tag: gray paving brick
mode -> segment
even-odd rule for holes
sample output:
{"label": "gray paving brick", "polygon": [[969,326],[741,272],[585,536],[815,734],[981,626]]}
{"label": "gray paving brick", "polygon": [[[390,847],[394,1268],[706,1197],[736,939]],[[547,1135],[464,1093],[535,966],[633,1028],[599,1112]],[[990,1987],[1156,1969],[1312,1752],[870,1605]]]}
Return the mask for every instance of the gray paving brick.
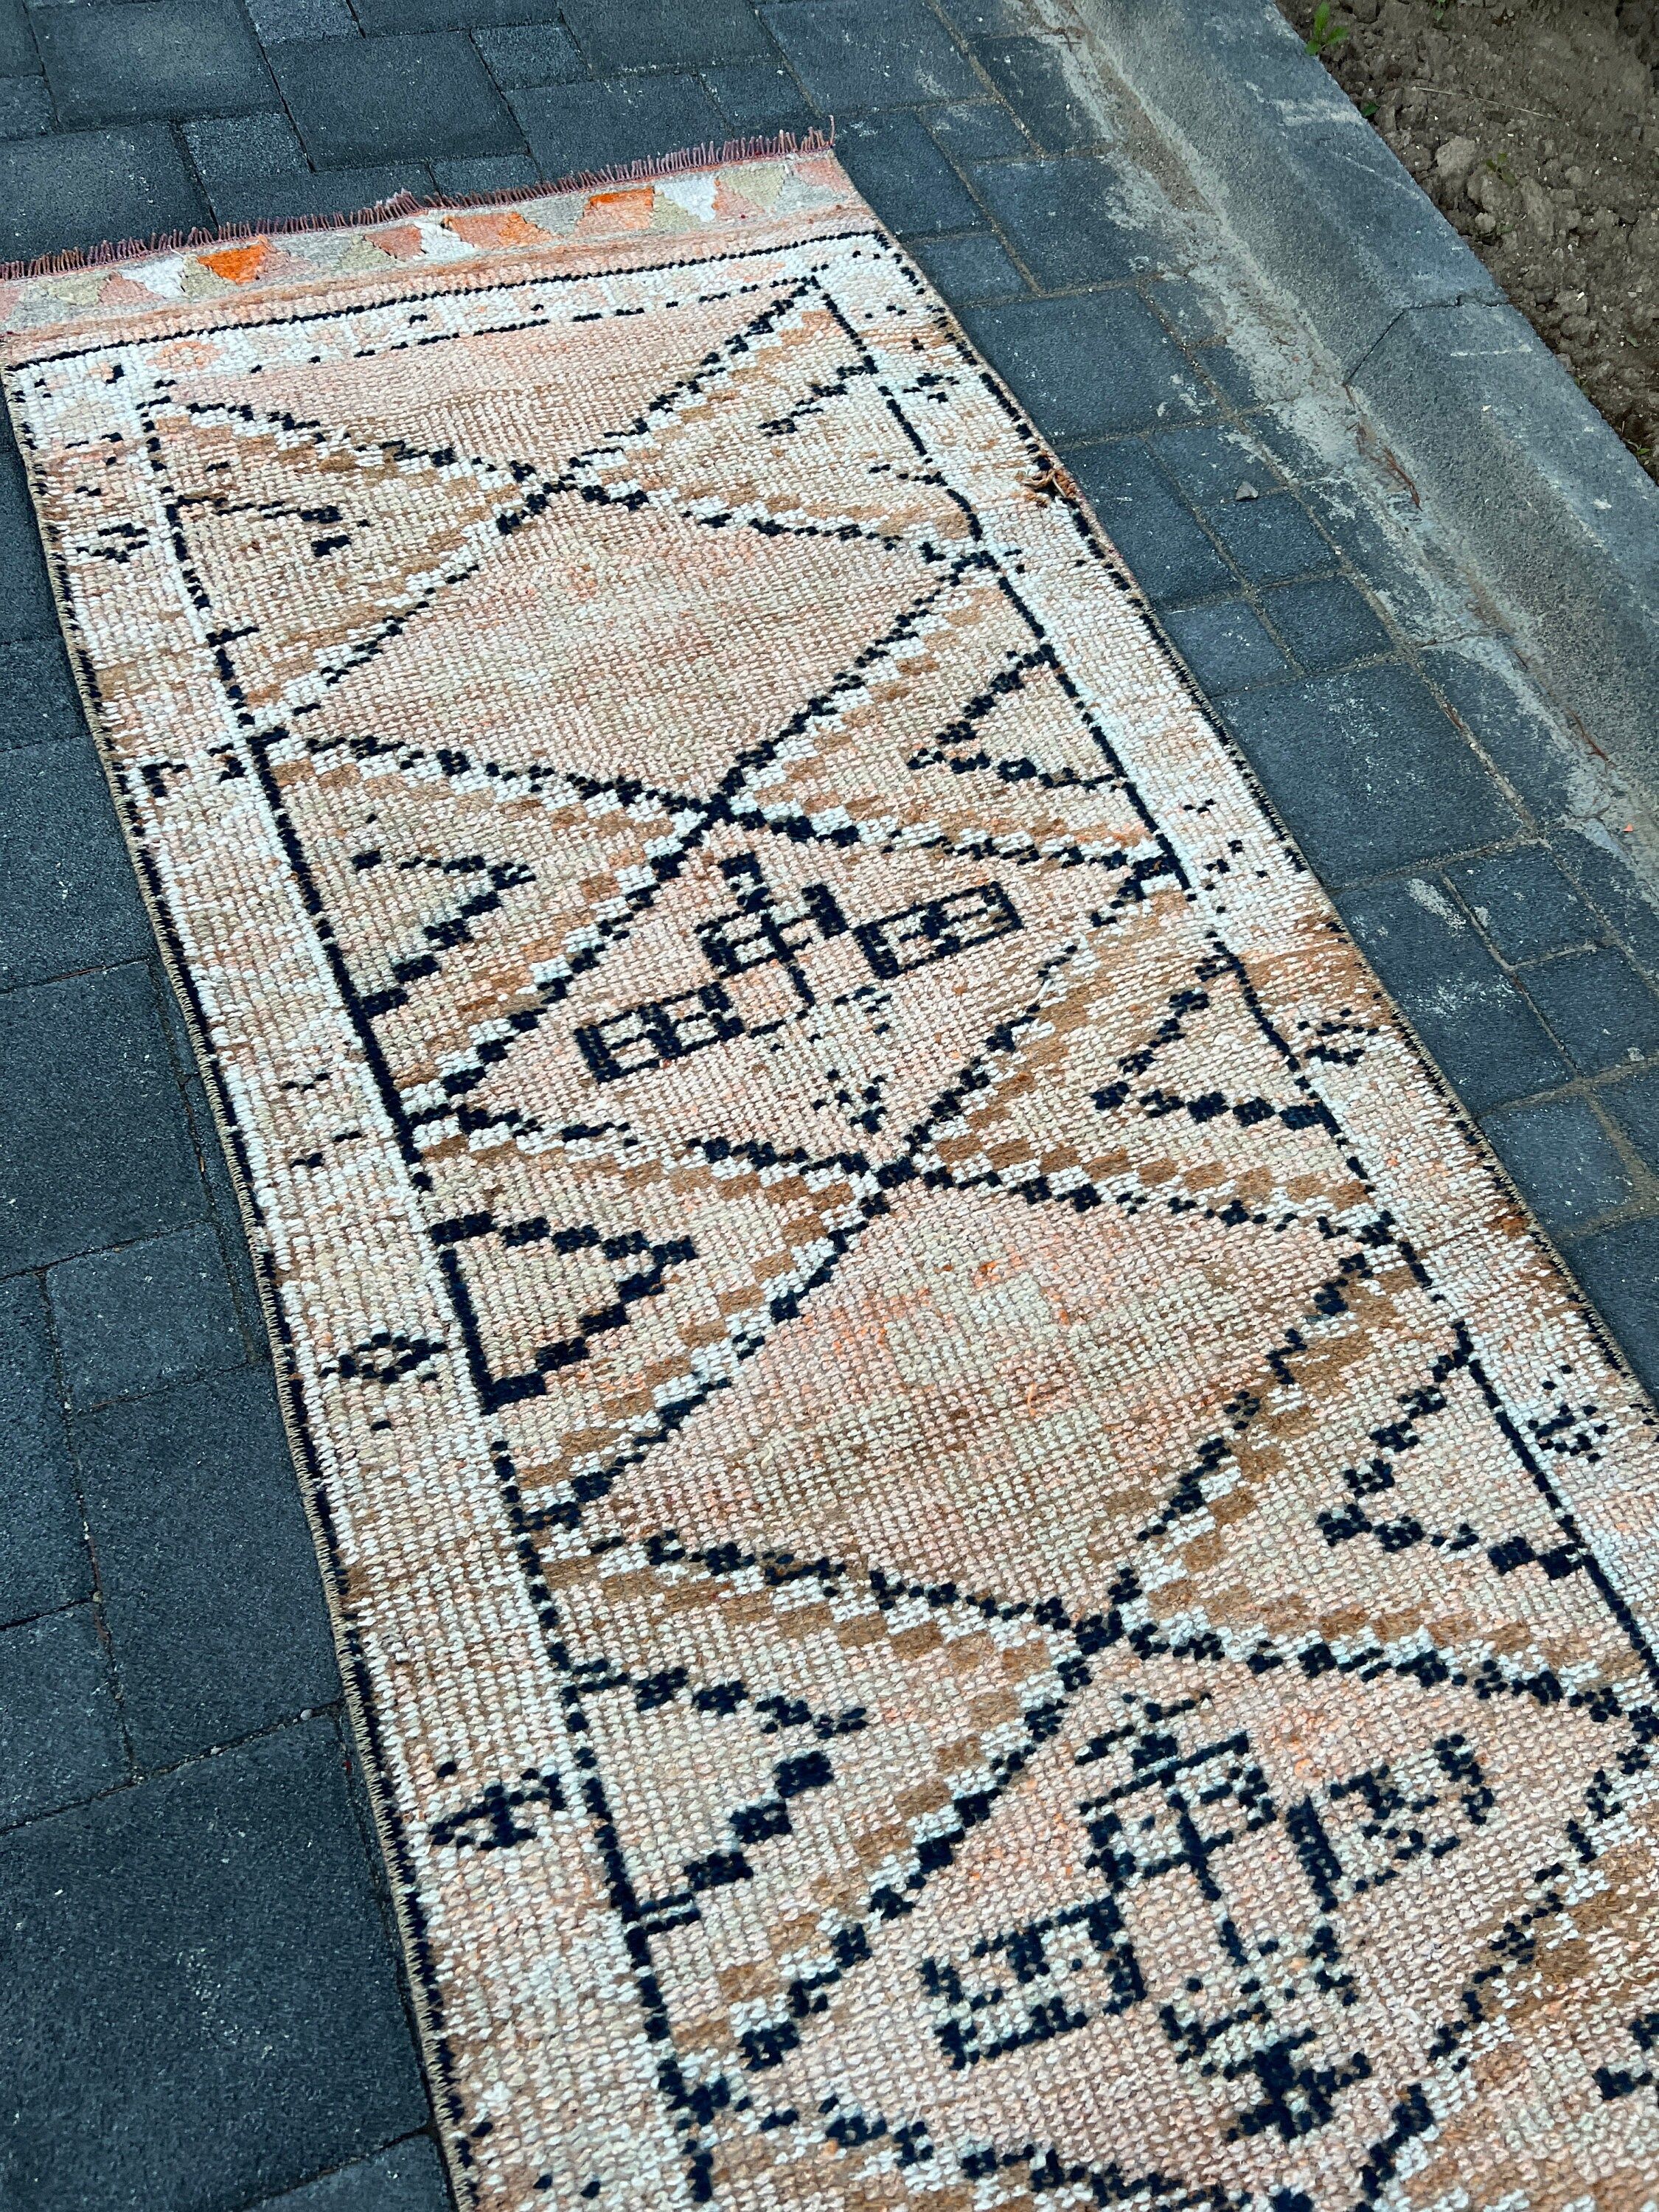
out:
{"label": "gray paving brick", "polygon": [[226,221],[222,202],[270,189],[277,182],[310,175],[305,152],[291,124],[279,110],[235,117],[192,120],[182,127],[193,166],[216,211]]}
{"label": "gray paving brick", "polygon": [[398,1998],[396,1973],[329,1723],[318,1720],[18,1831],[0,1844],[0,1874],[7,1899],[9,1971],[0,1989],[0,2093],[10,2124],[0,2159],[0,2196],[30,2212],[86,2212],[90,2206],[185,2212],[245,2206],[423,2125],[426,2103]]}
{"label": "gray paving brick", "polygon": [[46,1279],[70,1402],[83,1408],[242,1364],[246,1348],[216,1234],[208,1224],[195,1224],[169,1236],[66,1261],[51,1270]]}
{"label": "gray paving brick", "polygon": [[1263,610],[1304,669],[1311,673],[1323,673],[1392,651],[1392,639],[1362,594],[1343,578],[1280,586],[1263,592]]}
{"label": "gray paving brick", "polygon": [[1598,1093],[1602,1104],[1628,1138],[1650,1171],[1659,1176],[1659,1069],[1650,1069],[1632,1076],[1627,1080],[1607,1085]]}
{"label": "gray paving brick", "polygon": [[1049,153],[1066,152],[1099,143],[1104,134],[1099,114],[1075,95],[1067,75],[1062,46],[1055,40],[1024,36],[981,40],[975,47],[976,58],[1036,142]]}
{"label": "gray paving brick", "polygon": [[963,326],[1051,441],[1064,442],[1144,428],[1197,415],[1205,402],[1179,349],[1135,293],[1119,291],[1066,299],[1022,301],[969,311]]}
{"label": "gray paving brick", "polygon": [[611,83],[585,82],[529,90],[514,94],[514,106],[543,174],[553,179],[653,158],[687,146],[723,140],[727,127],[703,88],[691,76],[665,75]]}
{"label": "gray paving brick", "polygon": [[1486,1134],[1540,1222],[1550,1230],[1573,1231],[1629,1203],[1635,1186],[1616,1146],[1589,1104],[1582,1098],[1570,1097],[1495,1112],[1485,1122]]}
{"label": "gray paving brick", "polygon": [[1640,856],[1608,849],[1604,823],[1579,820],[1565,825],[1556,848],[1579,885],[1608,918],[1625,949],[1655,981],[1659,981],[1659,908],[1651,883],[1644,879]]}
{"label": "gray paving brick", "polygon": [[1483,640],[1434,647],[1423,654],[1424,671],[1447,699],[1455,714],[1524,800],[1547,818],[1574,811],[1574,763],[1557,740],[1540,708],[1528,695],[1522,675],[1505,647]]}
{"label": "gray paving brick", "polygon": [[1293,373],[1274,359],[1264,360],[1259,356],[1247,360],[1224,342],[1207,349],[1203,366],[1231,404],[1243,412],[1295,396]]}
{"label": "gray paving brick", "polygon": [[1030,18],[1026,0],[939,0],[942,11],[964,36],[974,38],[1021,35],[1030,31]]}
{"label": "gray paving brick", "polygon": [[44,1265],[79,1252],[131,1241],[203,1218],[206,1199],[164,1036],[149,969],[134,964],[0,994],[0,1065],[9,1072],[0,1100],[0,1273]]}
{"label": "gray paving brick", "polygon": [[1606,1229],[1573,1243],[1569,1255],[1571,1267],[1650,1392],[1659,1395],[1659,1220],[1650,1218]]}
{"label": "gray paving brick", "polygon": [[1521,963],[1597,941],[1604,934],[1601,922],[1575,890],[1544,848],[1531,845],[1463,865],[1450,872],[1450,878],[1504,961]]}
{"label": "gray paving brick", "polygon": [[18,0],[0,0],[0,77],[24,76],[39,69],[38,58],[29,27],[27,13]]}
{"label": "gray paving brick", "polygon": [[88,1520],[97,1552],[106,1613],[135,1752],[143,1765],[161,1765],[246,1735],[337,1696],[337,1685],[319,1572],[269,1370],[261,1367],[179,1384],[146,1398],[125,1401],[77,1419],[76,1438]]}
{"label": "gray paving brick", "polygon": [[1199,684],[1208,692],[1223,693],[1260,683],[1279,681],[1295,673],[1285,655],[1245,601],[1237,599],[1164,613],[1164,626]]}
{"label": "gray paving brick", "polygon": [[50,131],[53,125],[53,112],[49,91],[43,79],[36,76],[0,78],[0,141],[33,136]]}
{"label": "gray paving brick", "polygon": [[275,219],[308,215],[346,216],[379,206],[403,194],[421,200],[430,200],[436,190],[431,168],[408,161],[367,168],[329,170],[317,173],[309,187],[284,195],[283,204],[266,211]]}
{"label": "gray paving brick", "polygon": [[505,90],[578,81],[587,76],[588,71],[569,33],[556,23],[531,23],[478,29],[473,39],[491,75]]}
{"label": "gray paving brick", "polygon": [[405,159],[418,161],[522,150],[519,131],[471,40],[460,31],[287,43],[273,47],[270,58],[285,100],[311,157],[321,166],[365,167]]}
{"label": "gray paving brick", "polygon": [[241,16],[223,0],[147,0],[143,6],[87,4],[56,7],[36,14],[35,32],[58,114],[69,125],[130,123],[159,118],[230,112],[276,106],[276,94],[257,43]]}
{"label": "gray paving brick", "polygon": [[258,35],[265,46],[289,40],[361,35],[361,27],[346,0],[244,0]]}
{"label": "gray paving brick", "polygon": [[89,740],[84,737],[58,744],[30,746],[0,753],[0,879],[7,887],[0,908],[0,990],[148,955],[153,938],[106,781]]}
{"label": "gray paving brick", "polygon": [[0,1521],[6,1536],[0,1547],[0,1625],[21,1620],[88,1596],[92,1583],[55,1372],[45,1297],[36,1277],[19,1276],[0,1282]]}
{"label": "gray paving brick", "polygon": [[1279,410],[1270,409],[1250,416],[1250,434],[1269,453],[1287,481],[1297,486],[1323,481],[1333,477],[1333,465],[1329,456],[1318,451]]}
{"label": "gray paving brick", "polygon": [[[164,125],[154,124],[0,143],[0,258],[29,258],[112,240],[141,239],[160,231],[185,230],[205,222],[209,212],[181,154]],[[0,637],[10,626],[0,611]]]}
{"label": "gray paving brick", "polygon": [[398,162],[368,167],[331,168],[316,172],[305,168],[234,185],[225,184],[216,188],[212,202],[220,222],[259,224],[313,216],[349,216],[378,205],[404,192],[424,200],[433,196],[434,185],[430,171],[413,162]]}
{"label": "gray paving brick", "polygon": [[752,67],[703,68],[701,77],[734,133],[771,135],[784,130],[800,134],[818,122],[793,76],[780,63]]}
{"label": "gray paving brick", "polygon": [[924,0],[890,0],[878,9],[866,7],[858,0],[783,0],[783,4],[762,8],[762,16],[815,102],[838,117],[865,108],[982,97],[985,85]]}
{"label": "gray paving brick", "polygon": [[70,671],[59,639],[42,636],[0,645],[0,750],[47,744],[85,735],[85,720]]}
{"label": "gray paving brick", "polygon": [[1237,591],[1239,579],[1176,496],[1145,444],[1138,441],[1066,452],[1066,459],[1103,525],[1149,598],[1160,605]]}
{"label": "gray paving brick", "polygon": [[242,1322],[245,1340],[250,1357],[262,1361],[269,1356],[269,1340],[239,1203],[231,1179],[221,1139],[200,1077],[191,1077],[184,1086],[198,1152],[204,1168],[222,1255],[226,1261]]}
{"label": "gray paving brick", "polygon": [[[1310,478],[1307,465],[1297,466],[1292,441],[1280,434],[1274,449],[1286,457],[1285,472],[1297,483],[1299,498],[1397,627],[1417,644],[1428,644],[1480,628],[1471,601],[1436,582],[1412,536],[1416,527],[1414,514],[1403,496],[1396,504],[1399,520],[1395,531],[1385,531],[1376,507],[1358,496],[1351,480],[1340,474]],[[1251,430],[1261,433],[1273,418],[1261,415],[1250,416]]]}
{"label": "gray paving brick", "polygon": [[[13,453],[0,454],[0,641],[9,642],[27,638],[57,635],[58,628],[36,526],[21,463]],[[0,176],[3,175],[5,155],[13,149],[0,143]]]}
{"label": "gray paving brick", "polygon": [[1524,987],[1577,1067],[1586,1074],[1596,1074],[1659,1052],[1659,1001],[1623,953],[1611,948],[1563,956],[1525,972]]}
{"label": "gray paving brick", "polygon": [[1519,835],[1521,823],[1480,762],[1418,678],[1399,664],[1384,664],[1238,696],[1228,708],[1229,722],[1297,842],[1327,883],[1339,884]]}
{"label": "gray paving brick", "polygon": [[969,162],[1022,155],[1030,152],[1030,145],[1010,112],[1000,102],[991,100],[954,103],[929,110],[926,118],[929,131],[941,146],[958,162]]}
{"label": "gray paving brick", "polygon": [[538,171],[528,155],[508,155],[433,164],[434,178],[440,193],[457,197],[507,191],[532,190],[538,182]]}
{"label": "gray paving brick", "polygon": [[686,69],[751,63],[776,63],[776,50],[746,0],[562,0],[562,15],[586,57],[600,74],[637,69]]}
{"label": "gray paving brick", "polygon": [[92,1606],[82,1605],[0,1631],[0,1829],[36,1819],[94,1795],[126,1778],[127,1765],[107,1665]]}
{"label": "gray paving brick", "polygon": [[1249,501],[1211,504],[1206,514],[1212,526],[1243,572],[1254,581],[1265,584],[1291,580],[1335,568],[1336,557],[1291,494],[1284,493]]}
{"label": "gray paving brick", "polygon": [[274,113],[207,120],[186,125],[183,132],[217,220],[223,224],[273,222],[308,216],[348,215],[404,193],[428,198],[434,189],[430,172],[415,161],[313,172],[287,117]]}
{"label": "gray paving brick", "polygon": [[983,222],[982,216],[963,181],[915,114],[879,112],[853,117],[838,129],[836,153],[857,187],[881,220],[903,235],[968,229]]}
{"label": "gray paving brick", "polygon": [[1150,302],[1179,337],[1191,344],[1201,345],[1218,336],[1227,323],[1226,306],[1215,292],[1191,278],[1160,275],[1146,292]]}
{"label": "gray paving brick", "polygon": [[355,9],[365,31],[375,34],[465,29],[556,21],[560,12],[556,0],[363,0]]}
{"label": "gray paving brick", "polygon": [[422,2137],[392,2146],[373,2159],[356,2163],[276,2199],[269,2199],[257,2212],[449,2212],[451,2200],[436,2149],[428,2138]]}
{"label": "gray paving brick", "polygon": [[910,249],[946,301],[953,305],[1006,301],[1026,292],[1025,282],[1000,243],[990,232],[976,232],[961,235],[917,240]]}
{"label": "gray paving brick", "polygon": [[974,186],[1040,286],[1052,290],[1125,279],[1158,259],[1159,246],[1127,212],[1113,167],[1097,156],[1079,155],[1072,158],[995,162],[974,167]]}
{"label": "gray paving brick", "polygon": [[1571,1072],[1529,1006],[1442,892],[1425,902],[1408,884],[1394,882],[1352,893],[1339,901],[1341,914],[1381,979],[1469,1109],[1477,1114],[1565,1081]]}
{"label": "gray paving brick", "polygon": [[1149,441],[1152,453],[1186,497],[1199,509],[1221,508],[1235,503],[1240,489],[1248,483],[1257,495],[1277,488],[1278,475],[1270,460],[1246,433],[1230,424],[1212,423],[1174,428],[1156,433]]}

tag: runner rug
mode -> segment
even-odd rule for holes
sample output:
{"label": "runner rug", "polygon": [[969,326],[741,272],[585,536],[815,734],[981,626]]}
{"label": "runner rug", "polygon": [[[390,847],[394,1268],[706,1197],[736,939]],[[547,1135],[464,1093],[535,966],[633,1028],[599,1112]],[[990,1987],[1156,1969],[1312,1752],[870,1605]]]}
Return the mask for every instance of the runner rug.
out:
{"label": "runner rug", "polygon": [[1637,2208],[1659,2189],[1653,1418],[1391,1012],[1052,459],[828,156],[810,149],[526,200],[131,257],[7,284],[8,386],[82,683],[240,1172],[463,2204],[762,2208]]}

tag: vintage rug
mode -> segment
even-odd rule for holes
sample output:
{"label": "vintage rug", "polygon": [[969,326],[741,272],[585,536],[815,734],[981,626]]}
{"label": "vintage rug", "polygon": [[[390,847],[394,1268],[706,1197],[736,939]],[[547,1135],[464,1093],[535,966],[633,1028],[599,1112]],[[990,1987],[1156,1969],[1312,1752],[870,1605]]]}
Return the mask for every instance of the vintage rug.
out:
{"label": "vintage rug", "polygon": [[1414,1048],[1187,684],[1069,483],[825,153],[808,149],[471,210],[439,210],[16,277],[3,291],[7,386],[82,683],[240,1171],[463,2203],[507,2208],[1207,2208],[1207,2212],[1632,2212],[1659,2199],[1655,1419]]}

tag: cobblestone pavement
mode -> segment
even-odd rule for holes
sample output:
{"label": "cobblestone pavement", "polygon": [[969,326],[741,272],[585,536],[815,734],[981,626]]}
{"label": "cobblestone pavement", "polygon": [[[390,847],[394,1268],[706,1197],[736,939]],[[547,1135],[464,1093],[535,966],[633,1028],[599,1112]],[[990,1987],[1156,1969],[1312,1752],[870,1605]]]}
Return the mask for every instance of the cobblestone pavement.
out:
{"label": "cobblestone pavement", "polygon": [[[1121,92],[1097,76],[1052,0],[0,0],[0,254],[28,255],[168,228],[349,210],[390,193],[487,191],[732,135],[837,121],[845,162],[1068,459],[1310,861],[1650,1384],[1659,1380],[1659,919],[1631,861],[1652,825],[1538,699],[1386,459],[1367,455],[1340,389],[1279,321]],[[0,2200],[20,2212],[429,2212],[446,2204],[370,1823],[350,1765],[319,1581],[283,1440],[250,1273],[222,1164],[64,661],[15,454],[0,450],[0,1917],[12,1954],[0,1978]]]}

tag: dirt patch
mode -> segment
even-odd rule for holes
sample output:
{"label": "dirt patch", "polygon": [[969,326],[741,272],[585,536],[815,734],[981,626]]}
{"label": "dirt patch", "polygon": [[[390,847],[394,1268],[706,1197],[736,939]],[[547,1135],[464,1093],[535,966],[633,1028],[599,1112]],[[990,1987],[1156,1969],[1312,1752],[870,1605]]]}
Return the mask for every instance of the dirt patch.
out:
{"label": "dirt patch", "polygon": [[1659,0],[1279,0],[1285,15],[1474,250],[1650,473],[1659,478]]}

